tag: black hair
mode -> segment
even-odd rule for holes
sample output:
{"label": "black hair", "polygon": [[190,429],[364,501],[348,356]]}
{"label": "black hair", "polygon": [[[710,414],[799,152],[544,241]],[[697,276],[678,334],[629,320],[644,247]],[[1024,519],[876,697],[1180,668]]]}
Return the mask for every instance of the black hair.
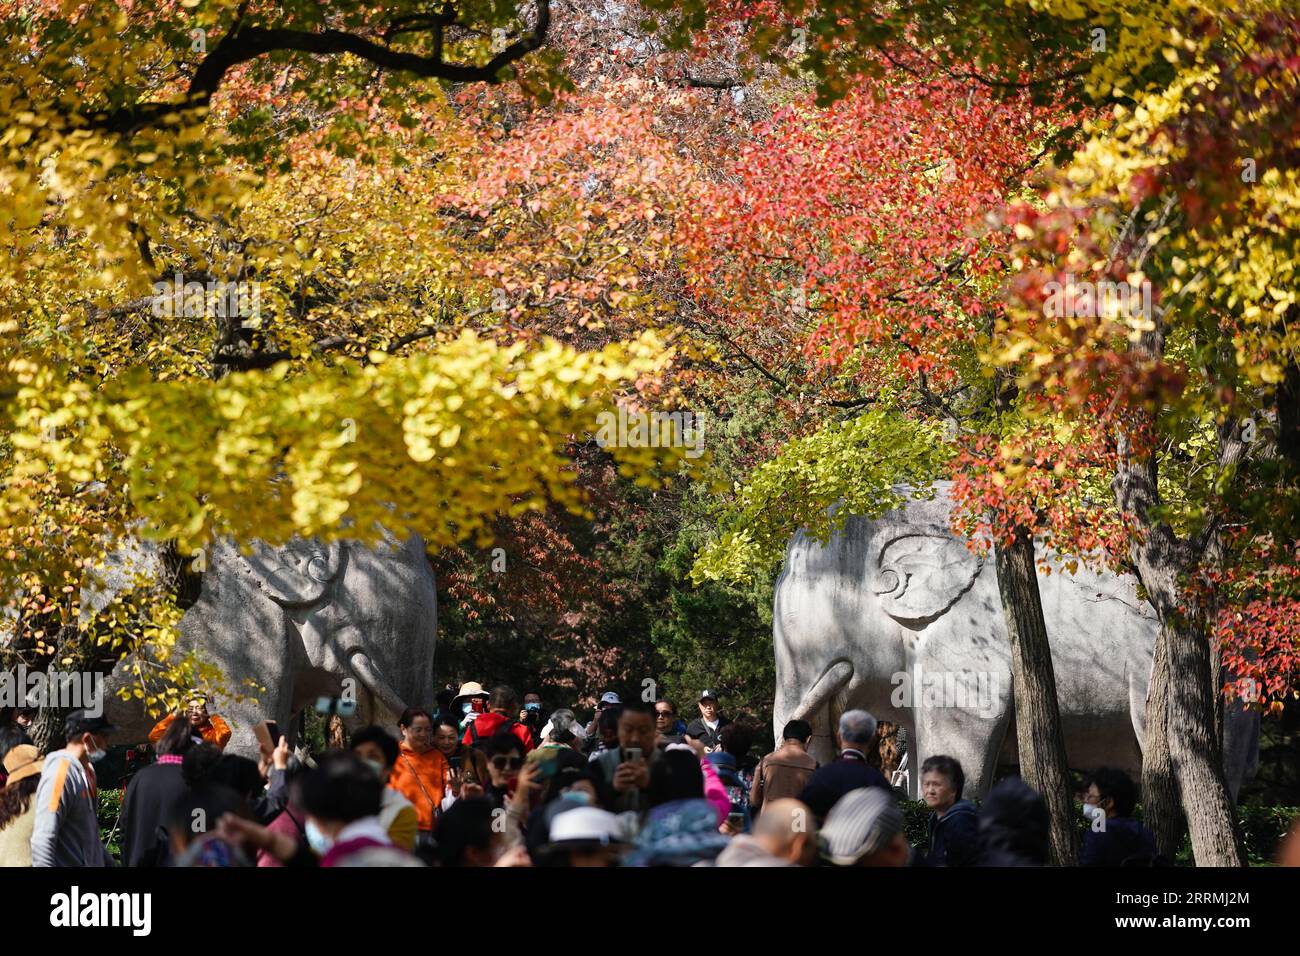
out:
{"label": "black hair", "polygon": [[398,722],[399,727],[410,727],[416,717],[422,716],[429,720],[432,725],[433,719],[427,711],[421,708],[408,707],[400,716]]}
{"label": "black hair", "polygon": [[547,786],[542,802],[547,803],[558,797],[561,791],[572,785],[580,779],[592,779],[589,769],[587,757],[569,748],[557,749],[549,759],[554,761],[555,770]]}
{"label": "black hair", "polygon": [[293,802],[307,813],[324,820],[347,823],[379,814],[384,786],[367,765],[352,751],[333,750],[327,753],[317,761],[316,768],[296,781],[297,799]]}
{"label": "black hair", "polygon": [[946,777],[955,791],[957,799],[961,798],[965,783],[964,773],[960,764],[956,759],[945,755],[936,755],[926,759],[921,766],[921,775],[932,772],[936,772]]}
{"label": "black hair", "polygon": [[719,735],[719,741],[723,751],[738,758],[743,758],[748,754],[753,742],[753,732],[746,726],[737,722],[733,722],[722,729]]}
{"label": "black hair", "polygon": [[669,750],[662,753],[653,765],[647,790],[648,805],[652,807],[675,800],[704,797],[704,777],[700,762],[694,753],[678,750]]}
{"label": "black hair", "polygon": [[1129,775],[1120,769],[1103,767],[1096,770],[1088,781],[1088,786],[1095,785],[1102,799],[1110,797],[1114,802],[1116,812],[1119,817],[1130,817],[1138,800],[1138,787]]}
{"label": "black hair", "polygon": [[165,755],[184,756],[194,745],[194,736],[196,732],[188,718],[183,715],[177,715],[173,719],[156,745],[156,751],[159,756]]}
{"label": "black hair", "polygon": [[381,727],[376,725],[371,725],[362,728],[352,735],[350,747],[354,751],[360,745],[366,743],[374,743],[381,749],[384,755],[385,764],[389,766],[394,765],[399,757],[400,751],[398,742],[394,737]]}
{"label": "black hair", "polygon": [[660,698],[655,701],[655,704],[663,704],[667,705],[670,711],[671,715],[675,717],[677,713],[677,708],[668,698]]}
{"label": "black hair", "polygon": [[456,691],[448,687],[438,692],[436,696],[436,704],[440,715],[445,715],[451,710],[452,704],[456,695]]}
{"label": "black hair", "polygon": [[517,712],[519,708],[518,697],[514,689],[507,685],[501,684],[493,687],[490,693],[489,708],[493,710],[505,710]]}
{"label": "black hair", "polygon": [[229,812],[245,818],[251,818],[247,803],[236,791],[226,786],[214,783],[207,783],[201,786],[187,790],[174,801],[165,817],[167,833],[181,835],[183,843],[187,845],[200,835],[215,830],[222,816]]}
{"label": "black hair", "polygon": [[812,728],[809,722],[801,719],[793,719],[786,724],[782,732],[782,739],[785,740],[793,739],[806,744],[812,735]]}
{"label": "black hair", "polygon": [[487,741],[484,747],[484,753],[489,758],[517,751],[521,757],[525,755],[525,745],[515,734],[507,730],[503,730],[492,735]]}
{"label": "black hair", "polygon": [[31,745],[32,741],[26,729],[19,725],[13,724],[8,726],[0,727],[0,762],[8,754],[9,750],[21,745]]}
{"label": "black hair", "polygon": [[653,721],[654,719],[654,709],[652,705],[648,703],[638,701],[634,701],[623,704],[620,709],[620,717],[626,714],[641,714],[647,716]]}
{"label": "black hair", "polygon": [[222,757],[222,751],[213,744],[205,743],[193,745],[182,758],[182,778],[188,787],[197,788],[204,785]]}
{"label": "black hair", "polygon": [[485,850],[490,847],[493,837],[493,806],[488,799],[481,797],[458,799],[440,818],[438,830],[438,854],[441,865],[449,867],[464,866],[464,852],[471,848]]}
{"label": "black hair", "polygon": [[226,786],[250,800],[261,794],[265,787],[266,782],[262,775],[257,762],[242,756],[231,754],[222,754],[207,776],[207,782]]}
{"label": "black hair", "polygon": [[1008,777],[994,786],[980,808],[978,818],[977,855],[982,866],[1030,865],[1041,866],[1048,863],[1050,818],[1044,798],[1018,777]]}

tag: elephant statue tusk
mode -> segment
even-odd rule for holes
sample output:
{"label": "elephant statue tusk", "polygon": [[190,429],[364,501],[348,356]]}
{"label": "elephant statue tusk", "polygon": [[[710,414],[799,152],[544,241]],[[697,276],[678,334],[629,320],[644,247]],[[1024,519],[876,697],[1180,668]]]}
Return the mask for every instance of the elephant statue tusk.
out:
{"label": "elephant statue tusk", "polygon": [[407,705],[400,696],[379,673],[364,651],[356,650],[350,657],[351,665],[362,681],[378,700],[395,715],[400,715],[405,710]]}
{"label": "elephant statue tusk", "polygon": [[853,675],[853,666],[848,660],[838,660],[830,666],[803,697],[790,718],[808,720],[814,723],[812,716],[825,705],[841,690],[848,684]]}

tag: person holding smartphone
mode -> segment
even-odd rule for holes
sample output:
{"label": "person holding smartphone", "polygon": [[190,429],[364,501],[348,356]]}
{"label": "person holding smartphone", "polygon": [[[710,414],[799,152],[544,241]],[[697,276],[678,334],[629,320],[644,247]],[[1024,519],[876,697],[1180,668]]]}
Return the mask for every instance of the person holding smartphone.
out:
{"label": "person holding smartphone", "polygon": [[462,796],[481,794],[483,789],[490,781],[487,758],[484,752],[461,743],[459,726],[455,717],[450,714],[439,719],[434,729],[434,744],[446,760],[447,768],[442,809],[447,810],[454,801]]}
{"label": "person holding smartphone", "polygon": [[594,755],[589,765],[603,806],[614,812],[639,811],[645,808],[644,792],[650,787],[650,778],[654,763],[661,757],[662,752],[656,746],[656,731],[653,711],[649,704],[638,702],[623,704],[618,723],[618,746]]}

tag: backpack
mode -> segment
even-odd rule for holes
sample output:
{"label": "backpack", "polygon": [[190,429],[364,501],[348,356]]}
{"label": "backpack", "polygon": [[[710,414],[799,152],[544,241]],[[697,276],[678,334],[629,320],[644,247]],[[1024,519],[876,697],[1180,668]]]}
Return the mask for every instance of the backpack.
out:
{"label": "backpack", "polygon": [[[477,750],[481,750],[486,746],[487,737],[481,737],[478,732],[478,719],[470,723],[469,730],[471,737],[471,746]],[[497,730],[493,732],[494,735],[500,733],[509,732],[513,733],[513,728],[522,724],[517,720],[509,719],[499,726]]]}

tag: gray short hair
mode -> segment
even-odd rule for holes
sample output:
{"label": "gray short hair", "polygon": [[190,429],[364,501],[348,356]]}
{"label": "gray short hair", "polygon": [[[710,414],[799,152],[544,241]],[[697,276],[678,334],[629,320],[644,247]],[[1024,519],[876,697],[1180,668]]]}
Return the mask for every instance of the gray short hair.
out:
{"label": "gray short hair", "polygon": [[867,745],[871,742],[877,732],[877,721],[871,714],[864,710],[849,710],[841,716],[838,727],[840,737],[847,743]]}

